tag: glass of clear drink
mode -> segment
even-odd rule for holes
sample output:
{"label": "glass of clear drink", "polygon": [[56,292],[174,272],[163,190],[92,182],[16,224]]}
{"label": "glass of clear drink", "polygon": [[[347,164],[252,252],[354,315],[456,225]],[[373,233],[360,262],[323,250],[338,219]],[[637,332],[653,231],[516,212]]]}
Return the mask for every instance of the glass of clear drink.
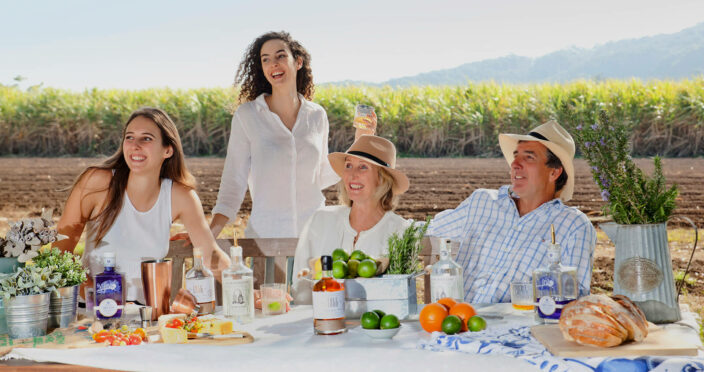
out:
{"label": "glass of clear drink", "polygon": [[285,284],[277,283],[267,283],[260,286],[262,306],[262,313],[265,315],[278,315],[286,312],[286,288]]}
{"label": "glass of clear drink", "polygon": [[355,114],[353,124],[354,128],[365,129],[370,129],[370,123],[374,114],[374,107],[367,105],[361,104],[357,104],[355,110]]}
{"label": "glass of clear drink", "polygon": [[511,300],[513,308],[519,310],[533,310],[534,306],[533,289],[531,282],[523,281],[514,281],[510,283]]}

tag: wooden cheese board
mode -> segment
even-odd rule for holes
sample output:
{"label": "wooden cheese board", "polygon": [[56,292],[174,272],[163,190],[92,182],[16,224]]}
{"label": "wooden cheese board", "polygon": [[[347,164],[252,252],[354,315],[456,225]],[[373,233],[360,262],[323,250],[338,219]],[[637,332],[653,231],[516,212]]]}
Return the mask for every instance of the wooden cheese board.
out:
{"label": "wooden cheese board", "polygon": [[696,356],[698,352],[697,346],[675,329],[671,329],[650,324],[648,336],[642,342],[630,342],[610,348],[604,348],[581,345],[575,342],[565,340],[557,324],[550,325],[539,325],[531,327],[531,334],[547,348],[554,356],[563,357],[609,357],[632,356]]}
{"label": "wooden cheese board", "polygon": [[106,347],[106,345],[94,342],[86,327],[90,326],[90,322],[77,322],[66,328],[56,329],[44,336],[40,336],[22,339],[13,339],[6,335],[0,335],[0,356],[5,355],[15,348],[34,348],[57,349],[69,349],[99,347]]}

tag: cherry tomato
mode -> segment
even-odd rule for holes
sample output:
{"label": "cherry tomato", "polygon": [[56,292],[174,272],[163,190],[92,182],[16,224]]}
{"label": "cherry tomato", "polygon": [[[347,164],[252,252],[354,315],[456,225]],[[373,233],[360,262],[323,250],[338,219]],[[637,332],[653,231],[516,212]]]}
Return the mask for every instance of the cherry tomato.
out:
{"label": "cherry tomato", "polygon": [[105,341],[110,334],[109,332],[105,330],[102,330],[92,335],[93,338],[96,342],[101,343]]}
{"label": "cherry tomato", "polygon": [[142,343],[142,339],[139,335],[135,334],[131,334],[129,337],[128,345],[139,345]]}
{"label": "cherry tomato", "polygon": [[138,335],[141,339],[145,341],[147,340],[147,336],[145,330],[142,328],[137,328],[133,333],[133,334]]}

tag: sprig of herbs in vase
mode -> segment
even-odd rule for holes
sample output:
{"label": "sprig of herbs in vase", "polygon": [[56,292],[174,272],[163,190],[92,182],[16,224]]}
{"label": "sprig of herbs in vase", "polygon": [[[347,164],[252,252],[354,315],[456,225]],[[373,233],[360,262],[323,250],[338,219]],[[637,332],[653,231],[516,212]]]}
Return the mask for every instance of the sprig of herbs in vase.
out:
{"label": "sprig of herbs in vase", "polygon": [[660,157],[654,157],[654,173],[648,177],[634,162],[630,155],[629,131],[626,125],[611,122],[605,111],[600,111],[596,123],[582,123],[576,126],[574,134],[581,152],[590,167],[593,178],[601,190],[602,199],[608,203],[603,208],[605,215],[611,215],[617,224],[646,224],[666,222],[676,207],[675,199],[678,195],[678,188],[676,184],[666,188]]}

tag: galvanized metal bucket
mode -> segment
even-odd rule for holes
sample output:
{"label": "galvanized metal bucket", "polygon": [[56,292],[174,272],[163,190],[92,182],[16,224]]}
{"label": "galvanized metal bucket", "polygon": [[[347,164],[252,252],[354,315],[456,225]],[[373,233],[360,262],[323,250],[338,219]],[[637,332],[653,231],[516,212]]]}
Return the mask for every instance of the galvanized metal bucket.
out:
{"label": "galvanized metal bucket", "polygon": [[69,326],[69,324],[75,321],[77,317],[77,298],[79,286],[77,284],[76,286],[59,288],[58,292],[53,292],[51,296],[49,312],[49,328],[65,328]]}
{"label": "galvanized metal bucket", "polygon": [[3,302],[3,300],[0,296],[0,335],[3,335],[8,333],[8,329],[7,328],[5,312]]}
{"label": "galvanized metal bucket", "polygon": [[50,292],[36,295],[17,296],[5,302],[5,309],[8,332],[11,338],[26,338],[46,335],[49,316]]}

